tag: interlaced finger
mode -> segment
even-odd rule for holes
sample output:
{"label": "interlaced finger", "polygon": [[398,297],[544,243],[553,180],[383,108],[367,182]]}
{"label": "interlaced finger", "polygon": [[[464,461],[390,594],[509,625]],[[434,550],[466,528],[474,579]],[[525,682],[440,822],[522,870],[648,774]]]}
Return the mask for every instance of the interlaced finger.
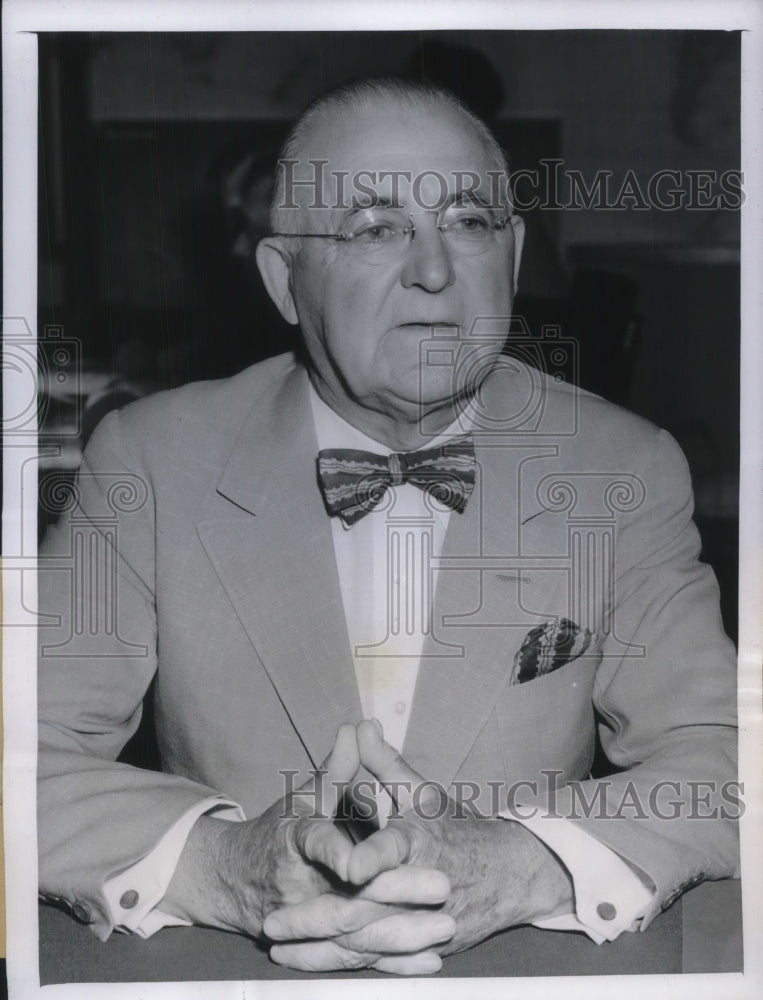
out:
{"label": "interlaced finger", "polygon": [[436,814],[443,792],[434,783],[425,781],[423,777],[411,767],[392,746],[384,741],[380,724],[375,720],[363,720],[357,727],[357,740],[361,762],[367,769],[386,789],[396,803],[398,812],[404,815],[412,811],[423,811],[430,816]]}
{"label": "interlaced finger", "polygon": [[413,845],[411,827],[395,822],[382,829],[375,832],[365,840],[355,845],[349,854],[347,866],[347,880],[356,885],[363,885],[383,872],[395,869],[409,861]]}
{"label": "interlaced finger", "polygon": [[434,952],[428,951],[403,955],[389,955],[365,954],[346,949],[331,941],[317,941],[274,945],[270,951],[270,958],[279,965],[306,972],[322,972],[368,968],[387,973],[412,976],[428,975],[438,972],[442,966],[441,958]]}
{"label": "interlaced finger", "polygon": [[349,881],[349,865],[353,844],[349,837],[336,826],[332,820],[324,818],[307,819],[302,818],[294,826],[294,845],[304,859],[320,864],[331,870],[344,882]]}
{"label": "interlaced finger", "polygon": [[442,960],[436,952],[428,951],[423,951],[412,955],[397,955],[383,956],[372,966],[375,970],[391,974],[413,976],[433,975],[442,969]]}
{"label": "interlaced finger", "polygon": [[304,859],[321,864],[333,871],[342,881],[347,881],[347,865],[353,841],[333,823],[343,791],[359,769],[359,754],[355,727],[349,723],[339,728],[332,750],[320,769],[294,796],[294,803],[302,814],[296,822],[293,830],[294,846]]}
{"label": "interlaced finger", "polygon": [[338,936],[335,941],[344,947],[364,953],[377,951],[383,954],[402,954],[421,951],[446,942],[452,938],[456,929],[454,920],[446,914],[438,912],[414,911],[405,913],[394,913],[367,924],[355,931]]}
{"label": "interlaced finger", "polygon": [[389,870],[383,871],[364,885],[358,893],[359,897],[388,903],[424,905],[438,905],[446,901],[450,892],[450,883],[446,875],[438,870],[422,868],[411,865],[404,864]]}
{"label": "interlaced finger", "polygon": [[356,969],[372,967],[382,956],[375,953],[365,954],[345,948],[329,940],[277,944],[272,946],[269,953],[272,960],[277,964],[305,972],[315,972]]}
{"label": "interlaced finger", "polygon": [[265,935],[275,941],[334,938],[344,933],[352,932],[391,913],[391,905],[367,899],[353,898],[331,893],[326,893],[300,903],[280,908],[267,916],[263,928]]}
{"label": "interlaced finger", "polygon": [[329,755],[318,770],[295,795],[295,801],[308,809],[308,816],[315,817],[333,818],[336,814],[342,794],[356,774],[360,765],[356,731],[352,724],[346,724],[339,727],[334,745]]}

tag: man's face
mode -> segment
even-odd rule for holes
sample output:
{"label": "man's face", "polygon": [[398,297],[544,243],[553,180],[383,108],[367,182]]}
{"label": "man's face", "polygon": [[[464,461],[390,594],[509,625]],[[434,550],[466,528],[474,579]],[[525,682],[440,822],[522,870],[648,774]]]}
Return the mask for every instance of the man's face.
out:
{"label": "man's face", "polygon": [[[316,386],[327,402],[358,426],[358,410],[410,423],[425,414],[449,407],[454,397],[465,394],[481,381],[500,353],[507,331],[513,296],[515,241],[514,222],[488,240],[486,251],[468,257],[453,250],[437,229],[437,212],[421,210],[453,202],[460,188],[471,186],[488,202],[497,189],[488,172],[498,170],[472,125],[447,106],[428,112],[389,102],[374,111],[332,118],[303,143],[304,158],[328,160],[323,177],[329,182],[323,196],[328,209],[299,208],[293,228],[299,232],[344,232],[353,219],[353,178],[360,176],[362,184],[383,199],[393,198],[414,219],[415,237],[403,239],[393,259],[373,263],[344,243],[317,239],[303,240],[291,266],[291,292]],[[345,193],[338,208],[331,179],[342,173]],[[480,176],[480,182],[463,180],[467,171]],[[496,206],[497,219],[507,213]]]}

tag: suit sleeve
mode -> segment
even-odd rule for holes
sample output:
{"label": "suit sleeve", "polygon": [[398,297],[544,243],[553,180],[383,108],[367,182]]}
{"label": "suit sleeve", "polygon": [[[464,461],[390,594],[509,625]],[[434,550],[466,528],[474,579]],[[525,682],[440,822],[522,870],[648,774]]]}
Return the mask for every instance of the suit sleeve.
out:
{"label": "suit sleeve", "polygon": [[154,589],[154,521],[150,477],[129,454],[121,435],[119,414],[110,414],[99,427],[87,449],[71,496],[59,494],[54,500],[66,508],[58,523],[49,531],[41,547],[38,574],[38,717],[39,721],[38,804],[39,880],[42,897],[70,907],[74,915],[104,939],[114,927],[103,889],[105,881],[146,857],[181,816],[217,791],[181,777],[139,769],[117,762],[117,757],[139,725],[144,697],[158,665]]}
{"label": "suit sleeve", "polygon": [[733,646],[722,630],[717,585],[711,569],[699,561],[700,539],[692,520],[693,504],[688,466],[680,450],[668,433],[661,431],[642,475],[644,498],[637,508],[624,514],[616,539],[611,610],[593,693],[602,748],[619,773],[561,789],[556,808],[649,877],[657,890],[642,922],[642,929],[685,890],[703,880],[739,875],[736,820],[741,812],[736,767],[736,660]]}

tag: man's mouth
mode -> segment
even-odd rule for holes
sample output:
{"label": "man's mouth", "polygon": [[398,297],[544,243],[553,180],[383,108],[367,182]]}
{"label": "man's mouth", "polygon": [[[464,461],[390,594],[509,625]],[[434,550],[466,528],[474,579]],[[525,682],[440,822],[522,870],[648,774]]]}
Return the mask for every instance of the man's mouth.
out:
{"label": "man's mouth", "polygon": [[411,327],[432,329],[433,328],[451,328],[458,329],[461,324],[448,320],[414,320],[398,324],[400,327],[407,328]]}

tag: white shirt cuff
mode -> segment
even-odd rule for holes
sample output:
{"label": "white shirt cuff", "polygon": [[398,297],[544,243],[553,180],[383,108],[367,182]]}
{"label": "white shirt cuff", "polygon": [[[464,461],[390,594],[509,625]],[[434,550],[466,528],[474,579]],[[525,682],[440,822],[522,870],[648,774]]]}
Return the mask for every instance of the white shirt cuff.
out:
{"label": "white shirt cuff", "polygon": [[623,931],[635,931],[653,898],[654,894],[621,857],[578,826],[563,818],[538,815],[528,818],[521,818],[514,814],[501,813],[499,817],[519,823],[541,840],[562,862],[572,878],[575,898],[575,913],[540,918],[532,924],[546,929],[583,931],[598,944],[616,939]]}
{"label": "white shirt cuff", "polygon": [[210,797],[198,803],[173,824],[150,853],[129,868],[106,880],[104,887],[104,895],[116,930],[127,933],[131,932],[146,938],[165,926],[187,926],[190,922],[161,911],[158,907],[166,892],[192,827],[201,815],[214,813],[216,818],[241,822],[246,818],[240,807],[233,802],[219,797]]}

